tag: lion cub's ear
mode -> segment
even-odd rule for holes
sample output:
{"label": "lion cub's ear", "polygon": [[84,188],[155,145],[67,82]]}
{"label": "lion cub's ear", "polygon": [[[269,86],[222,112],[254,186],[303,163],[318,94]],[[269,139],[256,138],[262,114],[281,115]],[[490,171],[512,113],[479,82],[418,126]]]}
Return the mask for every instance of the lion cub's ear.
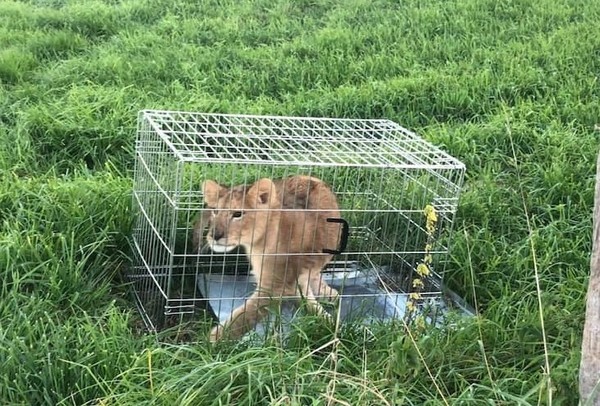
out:
{"label": "lion cub's ear", "polygon": [[263,178],[254,183],[250,188],[247,193],[248,203],[253,207],[275,207],[277,200],[277,194],[276,189],[274,184],[271,180],[267,178]]}
{"label": "lion cub's ear", "polygon": [[212,180],[207,180],[203,182],[202,187],[204,197],[204,201],[208,207],[212,207],[213,208],[217,207],[218,200],[221,193],[224,188],[214,181]]}

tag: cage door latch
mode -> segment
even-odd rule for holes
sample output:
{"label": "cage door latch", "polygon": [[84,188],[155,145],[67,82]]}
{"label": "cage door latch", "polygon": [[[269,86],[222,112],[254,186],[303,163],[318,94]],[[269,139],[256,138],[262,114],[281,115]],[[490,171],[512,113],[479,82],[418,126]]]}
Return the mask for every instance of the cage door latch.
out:
{"label": "cage door latch", "polygon": [[342,224],[340,243],[338,248],[334,250],[325,248],[321,251],[324,253],[336,255],[341,254],[346,248],[348,240],[349,232],[349,226],[348,222],[344,219],[340,218],[327,218],[326,222]]}

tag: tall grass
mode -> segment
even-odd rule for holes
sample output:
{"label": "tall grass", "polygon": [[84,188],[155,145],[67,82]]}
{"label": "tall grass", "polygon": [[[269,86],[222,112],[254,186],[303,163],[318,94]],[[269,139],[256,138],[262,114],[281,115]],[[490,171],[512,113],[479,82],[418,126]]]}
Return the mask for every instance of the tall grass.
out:
{"label": "tall grass", "polygon": [[[591,232],[591,209],[600,91],[597,74],[600,69],[600,2],[577,0],[492,1],[488,0],[414,1],[253,0],[235,1],[134,0],[112,1],[52,0],[0,1],[0,371],[0,403],[7,404],[368,404],[573,404],[577,396],[577,373]],[[131,173],[136,112],[148,108],[221,112],[391,119],[413,129],[467,163],[467,180],[460,204],[447,285],[478,307],[478,318],[449,320],[443,329],[415,329],[413,342],[402,326],[343,326],[337,332],[308,317],[300,321],[287,341],[275,338],[260,347],[243,343],[214,346],[165,344],[143,333],[121,276],[129,255]]]}

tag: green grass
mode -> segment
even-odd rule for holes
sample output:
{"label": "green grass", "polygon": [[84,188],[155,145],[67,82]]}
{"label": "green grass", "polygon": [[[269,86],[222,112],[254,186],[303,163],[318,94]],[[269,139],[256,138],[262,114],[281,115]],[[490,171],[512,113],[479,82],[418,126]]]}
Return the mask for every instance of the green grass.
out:
{"label": "green grass", "polygon": [[[600,2],[573,0],[338,1],[328,0],[183,1],[151,0],[95,1],[71,0],[0,1],[0,371],[0,404],[102,404],[106,405],[333,404],[575,404],[591,236],[591,213],[600,103]],[[165,345],[139,332],[139,321],[120,278],[128,260],[133,154],[137,110],[146,108],[235,113],[392,119],[416,131],[467,163],[467,179],[457,220],[448,279],[449,286],[480,308],[480,317],[452,322],[446,329],[418,331],[413,344],[401,326],[374,326],[368,331],[348,326],[335,333],[319,327],[317,320],[303,319],[288,342],[270,341],[260,348],[239,344]],[[543,314],[539,312],[534,265],[538,268]],[[542,317],[548,341],[544,352]]]}

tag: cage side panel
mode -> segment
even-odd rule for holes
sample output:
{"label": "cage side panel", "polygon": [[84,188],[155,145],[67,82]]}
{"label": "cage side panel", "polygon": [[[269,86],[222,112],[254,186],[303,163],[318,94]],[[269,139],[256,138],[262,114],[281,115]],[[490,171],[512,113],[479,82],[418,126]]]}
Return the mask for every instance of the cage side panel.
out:
{"label": "cage side panel", "polygon": [[133,284],[134,293],[143,316],[149,326],[155,330],[164,327],[164,313],[168,297],[175,241],[172,234],[174,220],[177,160],[148,122],[142,119],[138,125],[138,137],[136,143],[136,156],[133,193],[133,208],[136,219],[133,231],[134,261],[129,277]]}
{"label": "cage side panel", "polygon": [[[221,319],[254,291],[256,281],[247,275],[250,266],[246,254],[242,249],[223,254],[199,250],[205,242],[206,228],[202,232],[197,245],[193,244],[194,226],[204,213],[210,215],[209,209],[203,207],[202,182],[211,179],[224,186],[249,185],[261,178],[279,179],[297,175],[308,175],[324,180],[337,195],[342,217],[350,223],[350,235],[348,247],[344,253],[336,256],[323,270],[324,279],[338,286],[344,296],[344,284],[348,284],[345,293],[348,297],[376,297],[381,291],[358,289],[359,283],[370,284],[391,294],[404,294],[411,291],[415,268],[426,254],[425,246],[428,242],[423,211],[427,205],[433,205],[442,211],[455,209],[441,207],[437,202],[446,198],[444,188],[436,188],[436,177],[423,170],[404,171],[376,168],[361,168],[259,165],[196,164],[186,163],[181,189],[178,195],[178,243],[173,278],[177,293],[171,296],[171,312],[184,314],[189,313],[212,312]],[[430,293],[439,291],[439,275],[434,275],[435,281],[428,286]],[[434,247],[434,254],[438,257],[445,254],[446,248],[441,242]],[[382,313],[388,314],[394,306],[382,309]],[[298,300],[300,293],[291,294]],[[441,222],[439,233],[444,232]]]}

